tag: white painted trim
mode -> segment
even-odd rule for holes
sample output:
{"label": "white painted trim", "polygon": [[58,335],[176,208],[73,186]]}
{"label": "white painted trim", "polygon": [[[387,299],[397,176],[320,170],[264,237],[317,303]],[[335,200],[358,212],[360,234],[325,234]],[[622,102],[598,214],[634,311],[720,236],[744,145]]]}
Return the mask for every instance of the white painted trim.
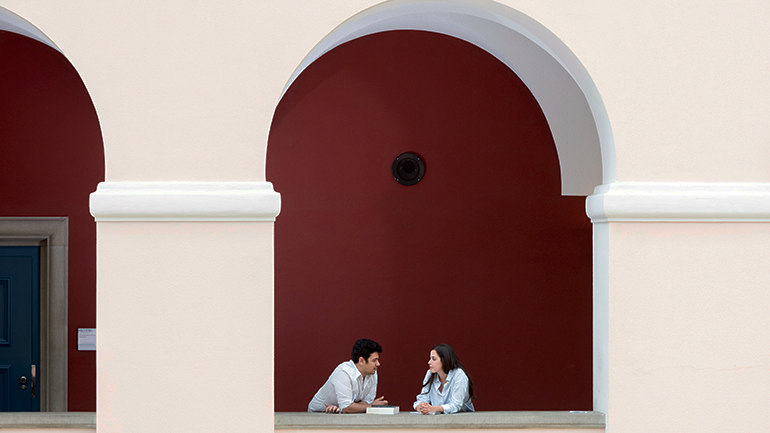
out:
{"label": "white painted trim", "polygon": [[588,215],[594,224],[610,222],[770,222],[770,183],[709,183],[618,182],[607,185],[602,185],[596,188],[594,195],[587,198],[586,207]]}
{"label": "white painted trim", "polygon": [[593,338],[593,410],[603,413],[608,413],[609,390],[609,224],[593,224]]}
{"label": "white painted trim", "polygon": [[271,182],[101,182],[90,198],[90,209],[97,222],[122,221],[274,221],[280,210],[280,194],[274,191]]}
{"label": "white painted trim", "polygon": [[44,44],[60,52],[61,52],[60,48],[38,28],[23,18],[7,9],[0,6],[0,30],[11,32],[28,37]]}
{"label": "white painted trim", "polygon": [[478,46],[493,55],[519,76],[538,101],[550,126],[559,157],[563,195],[590,195],[597,185],[615,181],[615,159],[614,142],[608,116],[599,92],[587,71],[577,57],[558,37],[532,18],[507,6],[488,0],[390,0],[365,10],[342,23],[314,47],[295,70],[284,88],[284,93],[304,69],[325,53],[344,43],[366,35],[393,30],[423,30],[449,35]]}

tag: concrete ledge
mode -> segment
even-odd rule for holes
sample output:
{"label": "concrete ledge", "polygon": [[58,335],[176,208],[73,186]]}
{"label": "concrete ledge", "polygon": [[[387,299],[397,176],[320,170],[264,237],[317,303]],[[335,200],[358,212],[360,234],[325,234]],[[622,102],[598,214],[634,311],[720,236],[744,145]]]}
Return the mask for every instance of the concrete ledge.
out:
{"label": "concrete ledge", "polygon": [[527,411],[507,412],[499,411],[460,413],[446,415],[423,415],[406,412],[395,415],[348,414],[334,414],[295,412],[275,413],[275,430],[343,430],[356,429],[379,430],[385,429],[392,430],[434,429],[438,430],[453,429],[541,429],[548,428],[571,429],[605,429],[605,414],[598,412]]}
{"label": "concrete ledge", "polygon": [[96,412],[8,412],[0,414],[0,429],[96,429]]}

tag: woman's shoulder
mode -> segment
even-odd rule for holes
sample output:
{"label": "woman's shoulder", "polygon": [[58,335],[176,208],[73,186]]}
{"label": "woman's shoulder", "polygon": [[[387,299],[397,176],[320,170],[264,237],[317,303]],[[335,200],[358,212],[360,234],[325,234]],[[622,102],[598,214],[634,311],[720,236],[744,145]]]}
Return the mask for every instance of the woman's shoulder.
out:
{"label": "woman's shoulder", "polygon": [[451,376],[451,379],[459,380],[463,380],[463,379],[467,380],[468,377],[463,368],[456,368],[454,369],[453,369],[449,372],[448,377]]}

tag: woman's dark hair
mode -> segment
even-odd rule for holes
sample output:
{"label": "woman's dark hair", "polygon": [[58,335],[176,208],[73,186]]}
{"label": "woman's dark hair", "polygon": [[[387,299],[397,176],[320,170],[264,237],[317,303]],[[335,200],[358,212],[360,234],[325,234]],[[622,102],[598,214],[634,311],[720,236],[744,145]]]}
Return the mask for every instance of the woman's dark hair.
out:
{"label": "woman's dark hair", "polygon": [[[465,368],[459,360],[454,350],[447,344],[442,343],[435,346],[431,349],[436,351],[442,363],[442,368],[444,372],[448,374],[452,370],[456,368],[462,369],[465,373],[468,379],[469,392],[469,396],[472,401],[476,399],[474,391],[474,384],[470,376]],[[428,386],[426,393],[430,391],[430,387],[435,379],[437,374],[433,372],[422,386],[423,387]]]}
{"label": "woman's dark hair", "polygon": [[383,348],[376,342],[372,340],[366,339],[358,339],[354,344],[352,351],[352,359],[354,363],[357,363],[359,358],[363,357],[368,364],[368,360],[372,353],[376,352],[381,353]]}

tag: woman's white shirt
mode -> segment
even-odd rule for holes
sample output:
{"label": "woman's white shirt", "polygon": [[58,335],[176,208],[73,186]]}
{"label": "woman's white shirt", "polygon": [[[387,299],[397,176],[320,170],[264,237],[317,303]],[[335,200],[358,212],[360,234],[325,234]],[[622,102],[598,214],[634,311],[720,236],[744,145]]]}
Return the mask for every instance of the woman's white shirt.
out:
{"label": "woman's white shirt", "polygon": [[[426,402],[434,406],[442,406],[445,414],[471,411],[475,410],[470,399],[468,377],[462,368],[455,368],[448,373],[443,390],[439,391],[441,384],[437,374],[432,384],[430,383],[424,386],[421,393],[417,395],[417,399],[412,406],[416,409],[417,404],[422,402]],[[429,369],[422,383],[424,383],[429,380],[431,373]]]}

